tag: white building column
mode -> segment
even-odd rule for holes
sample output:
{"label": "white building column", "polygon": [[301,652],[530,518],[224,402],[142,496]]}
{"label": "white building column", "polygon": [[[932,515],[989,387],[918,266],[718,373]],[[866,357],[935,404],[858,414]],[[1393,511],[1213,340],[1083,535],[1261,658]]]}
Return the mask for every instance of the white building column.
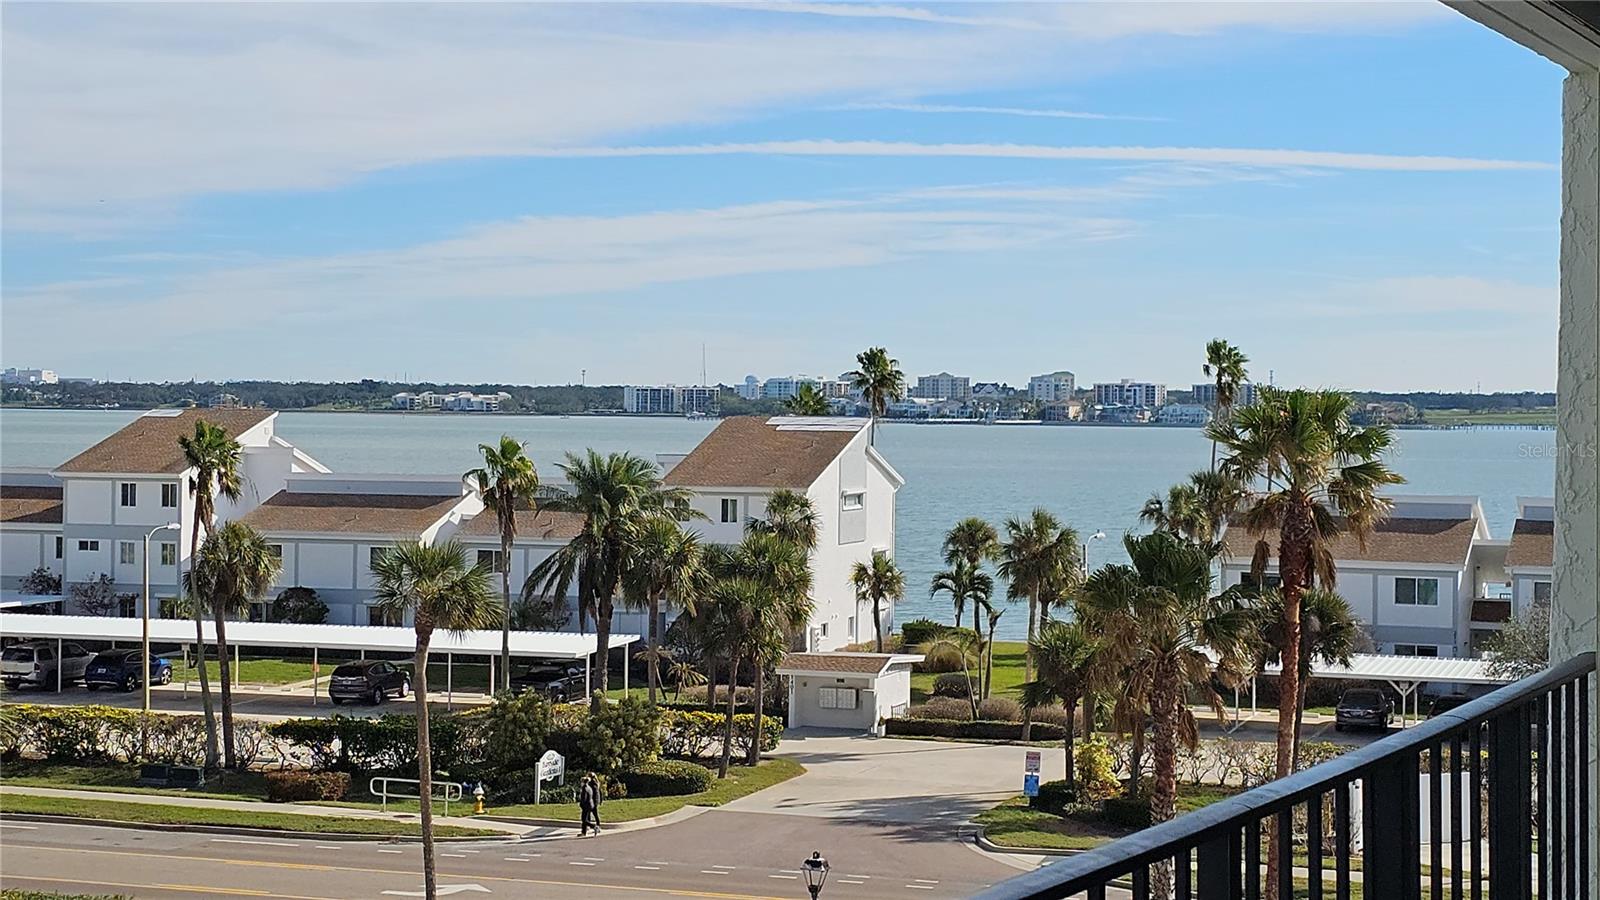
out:
{"label": "white building column", "polygon": [[[1563,92],[1562,207],[1560,262],[1560,325],[1558,345],[1555,561],[1550,647],[1553,662],[1600,649],[1600,469],[1600,73],[1590,67],[1567,76]],[[1591,690],[1588,740],[1590,772],[1595,773],[1600,745],[1600,691]],[[1600,896],[1600,874],[1592,863],[1581,867],[1589,872],[1590,896]],[[1600,829],[1591,813],[1589,847],[1600,847]],[[1594,792],[1600,779],[1591,776],[1589,810],[1599,809]]]}

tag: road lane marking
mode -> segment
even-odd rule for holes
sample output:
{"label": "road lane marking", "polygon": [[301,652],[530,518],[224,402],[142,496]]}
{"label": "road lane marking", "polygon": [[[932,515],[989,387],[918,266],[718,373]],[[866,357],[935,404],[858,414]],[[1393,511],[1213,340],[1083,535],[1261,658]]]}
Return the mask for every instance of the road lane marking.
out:
{"label": "road lane marking", "polygon": [[504,859],[505,861],[528,862],[532,860],[522,857],[505,857]]}
{"label": "road lane marking", "polygon": [[446,858],[456,858],[463,859],[470,858],[463,854],[441,853],[439,857]]}
{"label": "road lane marking", "polygon": [[380,853],[399,854],[404,851],[397,849],[386,849],[380,848],[376,851]]}
{"label": "road lane marking", "polygon": [[661,866],[647,865],[641,865],[633,865],[633,869],[643,870],[658,871]]}
{"label": "road lane marking", "polygon": [[911,889],[930,890],[934,890],[934,887],[930,885],[920,884],[908,884],[904,887]]}
{"label": "road lane marking", "polygon": [[940,882],[937,880],[923,879],[918,878],[913,880],[917,882],[925,884],[937,884]]}
{"label": "road lane marking", "polygon": [[[17,875],[8,871],[7,878],[16,880],[100,887],[141,889],[177,888],[173,885],[95,881],[76,878],[62,878],[28,875]],[[191,893],[238,895],[239,890],[192,885],[179,888]],[[268,898],[272,900],[337,900],[337,898],[310,897],[259,892],[250,895]]]}
{"label": "road lane marking", "polygon": [[[367,867],[261,861],[194,855],[69,847],[29,846],[31,851],[120,856],[156,859],[165,861],[180,860],[260,868],[272,868],[387,875],[415,878],[415,873],[410,871]],[[710,900],[791,900],[793,898],[675,888],[597,883],[593,881],[576,882],[506,876],[441,872],[438,876],[515,884],[557,887],[593,888],[623,892],[706,898]],[[276,895],[281,900],[348,900],[343,898],[299,897]],[[106,886],[138,887],[149,888],[153,885],[111,885]],[[66,880],[65,883],[89,884],[80,880]]]}
{"label": "road lane marking", "polygon": [[585,860],[593,862],[598,862],[605,861],[604,858],[584,857]]}
{"label": "road lane marking", "polygon": [[865,883],[861,880],[845,879],[840,879],[838,883],[844,884],[848,884],[859,885]]}
{"label": "road lane marking", "polygon": [[176,883],[162,883],[155,886],[185,892],[199,892],[216,893],[239,896],[264,897],[272,896],[268,891],[252,889],[216,887]]}
{"label": "road lane marking", "polygon": [[854,874],[850,874],[842,877],[856,879],[869,879],[873,876],[866,875]]}
{"label": "road lane marking", "polygon": [[247,839],[215,838],[210,842],[221,843],[272,846],[293,847],[299,847],[298,843],[280,841]]}
{"label": "road lane marking", "polygon": [[345,848],[335,845],[313,845],[314,849],[325,850],[341,850]]}
{"label": "road lane marking", "polygon": [[9,828],[23,830],[38,830],[36,826],[7,823],[0,822],[0,828]]}
{"label": "road lane marking", "polygon": [[797,880],[798,876],[794,875],[776,874],[771,874],[766,877],[773,879]]}
{"label": "road lane marking", "polygon": [[737,868],[735,866],[723,865],[719,865],[713,864],[710,868],[719,869],[723,869],[732,870]]}
{"label": "road lane marking", "polygon": [[729,872],[725,870],[710,869],[708,870],[701,870],[700,874],[705,874],[721,876],[725,876],[729,874]]}
{"label": "road lane marking", "polygon": [[569,861],[567,865],[578,866],[582,866],[591,867],[595,866],[596,863],[584,861]]}

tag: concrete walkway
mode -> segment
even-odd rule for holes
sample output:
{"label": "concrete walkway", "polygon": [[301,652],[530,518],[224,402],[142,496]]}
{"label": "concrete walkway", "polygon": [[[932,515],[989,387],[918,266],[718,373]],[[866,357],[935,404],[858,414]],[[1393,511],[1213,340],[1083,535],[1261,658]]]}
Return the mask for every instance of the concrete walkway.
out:
{"label": "concrete walkway", "polygon": [[[157,805],[230,810],[248,812],[267,812],[311,816],[359,819],[375,819],[406,823],[418,823],[421,817],[412,813],[387,812],[374,808],[317,805],[244,800],[235,800],[168,794],[148,794],[51,788],[0,784],[0,796],[12,794]],[[548,827],[459,816],[434,816],[433,821],[437,824],[498,831],[513,837],[526,837],[537,833],[546,834],[554,830]]]}

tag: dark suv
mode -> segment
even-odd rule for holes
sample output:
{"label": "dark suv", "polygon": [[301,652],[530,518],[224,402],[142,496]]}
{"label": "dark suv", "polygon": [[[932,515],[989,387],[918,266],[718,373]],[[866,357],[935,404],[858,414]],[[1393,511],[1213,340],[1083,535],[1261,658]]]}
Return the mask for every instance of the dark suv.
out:
{"label": "dark suv", "polygon": [[411,692],[410,673],[385,660],[367,660],[343,664],[333,671],[329,685],[329,697],[336,706],[348,700],[365,700],[374,705],[382,704],[388,697],[403,698]]}
{"label": "dark suv", "polygon": [[583,665],[569,662],[542,662],[529,665],[511,678],[511,688],[516,692],[534,691],[544,695],[553,702],[568,702],[584,699],[584,670]]}
{"label": "dark suv", "polygon": [[[141,649],[113,649],[98,653],[89,664],[84,674],[84,682],[87,689],[93,691],[102,686],[117,688],[131,692],[141,685],[145,667],[141,665],[143,654]],[[172,666],[166,658],[152,655],[147,670],[152,684],[169,684],[172,679]]]}
{"label": "dark suv", "polygon": [[1372,728],[1388,730],[1393,719],[1394,707],[1392,700],[1381,690],[1366,688],[1346,690],[1341,697],[1335,710],[1337,731],[1343,731],[1349,728]]}

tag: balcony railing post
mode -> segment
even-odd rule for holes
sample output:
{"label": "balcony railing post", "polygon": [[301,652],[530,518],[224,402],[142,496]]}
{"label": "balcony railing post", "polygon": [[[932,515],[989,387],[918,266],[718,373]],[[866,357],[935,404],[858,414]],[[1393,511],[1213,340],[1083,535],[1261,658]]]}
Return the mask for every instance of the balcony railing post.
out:
{"label": "balcony railing post", "polygon": [[1490,756],[1488,769],[1489,807],[1489,895],[1496,898],[1529,896],[1531,889],[1531,812],[1532,772],[1530,753],[1531,735],[1527,704],[1521,704],[1489,721]]}
{"label": "balcony railing post", "polygon": [[1363,846],[1369,850],[1364,854],[1362,874],[1364,895],[1401,900],[1420,900],[1420,850],[1419,781],[1416,755],[1404,754],[1375,765],[1362,779]]}
{"label": "balcony railing post", "polygon": [[1199,845],[1198,850],[1198,900],[1234,900],[1242,896],[1241,867],[1241,844],[1239,830],[1230,829]]}

